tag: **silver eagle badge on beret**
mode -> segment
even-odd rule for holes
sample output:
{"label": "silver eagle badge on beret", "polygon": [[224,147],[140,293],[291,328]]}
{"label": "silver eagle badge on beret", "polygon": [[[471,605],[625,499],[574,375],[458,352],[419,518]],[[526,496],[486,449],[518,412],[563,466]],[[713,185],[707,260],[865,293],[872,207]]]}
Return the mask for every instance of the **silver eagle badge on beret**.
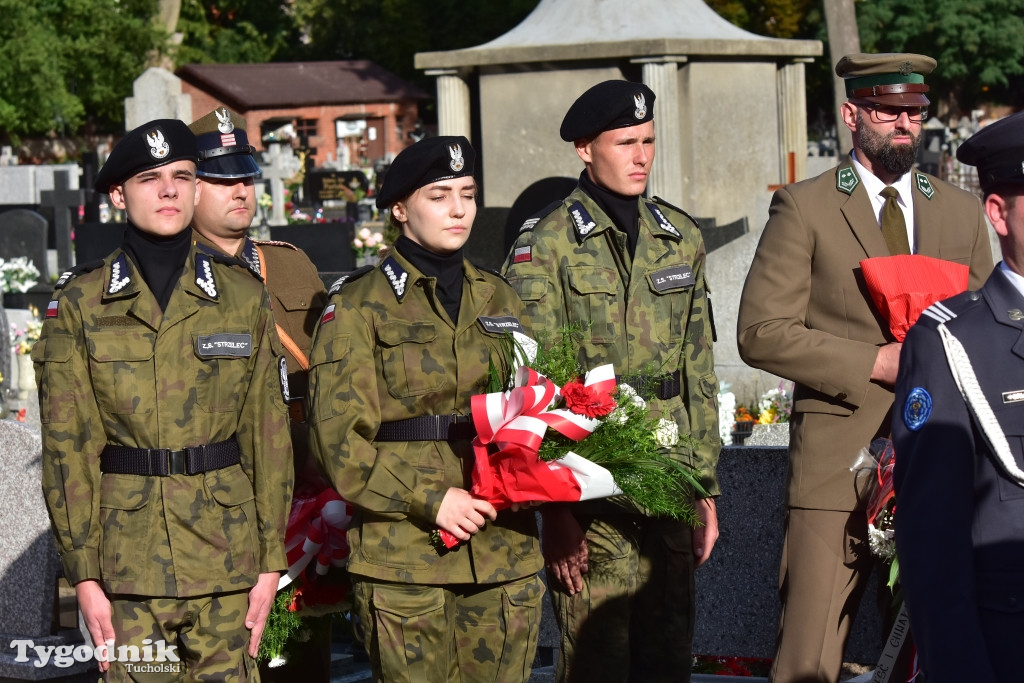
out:
{"label": "silver eagle badge on beret", "polygon": [[636,119],[640,120],[646,117],[647,111],[645,97],[643,93],[640,93],[634,96],[634,102],[636,107],[634,113]]}
{"label": "silver eagle badge on beret", "polygon": [[457,173],[461,171],[464,168],[465,162],[462,150],[460,144],[454,144],[449,146],[449,152],[451,157],[451,161],[449,165],[452,170]]}
{"label": "silver eagle badge on beret", "polygon": [[148,132],[146,136],[146,141],[150,148],[150,155],[156,159],[164,159],[170,152],[170,148],[168,144],[165,140],[162,132],[158,128]]}

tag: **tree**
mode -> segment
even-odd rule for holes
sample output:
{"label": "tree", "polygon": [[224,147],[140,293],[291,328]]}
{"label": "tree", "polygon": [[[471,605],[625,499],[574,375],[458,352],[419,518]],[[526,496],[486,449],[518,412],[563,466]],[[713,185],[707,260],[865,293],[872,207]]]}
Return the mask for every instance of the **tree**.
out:
{"label": "tree", "polygon": [[15,140],[24,135],[76,133],[84,125],[99,129],[115,130],[123,119],[123,99],[130,94],[134,78],[142,71],[146,53],[164,40],[166,36],[151,23],[156,0],[39,0],[31,4],[20,0],[0,0],[0,82],[0,134]]}
{"label": "tree", "polygon": [[936,0],[926,3],[921,0],[874,0],[858,4],[858,19],[862,44],[867,51],[888,52],[912,52],[933,56],[938,62],[937,70],[927,78],[933,97],[943,101],[938,114],[972,108],[981,101],[998,100],[1017,105],[1023,104],[1020,86],[1024,81],[1024,0]]}
{"label": "tree", "polygon": [[181,36],[181,44],[171,51],[177,65],[192,63],[262,63],[287,59],[297,51],[291,46],[296,45],[302,50],[297,23],[287,3],[282,0],[183,0],[177,28]]}

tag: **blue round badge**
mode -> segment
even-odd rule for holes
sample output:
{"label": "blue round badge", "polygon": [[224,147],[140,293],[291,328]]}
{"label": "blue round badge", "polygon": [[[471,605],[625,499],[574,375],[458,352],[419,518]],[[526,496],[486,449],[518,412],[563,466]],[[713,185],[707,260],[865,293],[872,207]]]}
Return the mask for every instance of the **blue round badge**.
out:
{"label": "blue round badge", "polygon": [[931,397],[925,389],[920,387],[915,387],[907,397],[904,409],[904,422],[908,429],[915,431],[925,424],[931,414],[933,402]]}

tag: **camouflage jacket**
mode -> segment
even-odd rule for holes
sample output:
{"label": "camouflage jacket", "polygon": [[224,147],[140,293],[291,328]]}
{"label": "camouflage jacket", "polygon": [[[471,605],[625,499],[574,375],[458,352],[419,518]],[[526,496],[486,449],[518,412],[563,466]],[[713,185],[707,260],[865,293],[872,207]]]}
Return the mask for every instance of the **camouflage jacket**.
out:
{"label": "camouflage jacket", "polygon": [[525,223],[504,265],[504,273],[525,304],[525,323],[538,333],[544,329],[554,334],[569,324],[583,328],[579,362],[586,370],[611,362],[617,375],[681,371],[681,396],[648,402],[654,416],[671,416],[679,426],[679,434],[691,437],[694,447],[679,446],[678,456],[698,468],[702,485],[712,496],[719,493],[715,472],[721,445],[718,427],[717,382],[712,348],[713,326],[705,268],[705,251],[701,235],[690,219],[670,205],[650,200],[639,200],[639,235],[633,259],[629,256],[626,234],[617,228],[592,199],[578,187],[566,199]]}
{"label": "camouflage jacket", "polygon": [[504,333],[484,327],[493,318],[521,315],[521,302],[503,279],[464,262],[465,278],[458,325],[453,325],[435,295],[435,279],[425,277],[396,252],[371,271],[331,289],[328,305],[316,332],[310,364],[312,451],[342,497],[359,507],[349,533],[351,572],[384,580],[426,584],[504,582],[537,572],[542,565],[533,513],[505,511],[459,549],[441,555],[429,544],[440,504],[449,487],[469,488],[473,456],[471,441],[373,442],[380,424],[424,415],[470,414],[470,397],[486,391],[490,361],[507,378],[512,370]]}
{"label": "camouflage jacket", "polygon": [[[61,283],[48,309],[41,337],[32,352],[39,388],[43,443],[43,489],[65,575],[72,583],[98,578],[109,593],[180,597],[239,590],[253,586],[258,573],[287,569],[283,541],[292,488],[291,450],[281,376],[284,360],[263,286],[242,268],[222,264],[194,244],[164,313],[125,251],[118,249],[100,265]],[[152,476],[100,473],[100,455],[105,445],[176,449],[226,440],[237,436],[242,463],[197,475]]]}

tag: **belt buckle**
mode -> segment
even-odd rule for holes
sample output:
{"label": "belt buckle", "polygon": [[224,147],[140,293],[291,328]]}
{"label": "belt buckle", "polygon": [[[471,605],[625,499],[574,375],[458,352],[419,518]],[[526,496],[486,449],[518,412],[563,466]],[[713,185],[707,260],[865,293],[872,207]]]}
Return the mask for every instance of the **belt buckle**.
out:
{"label": "belt buckle", "polygon": [[179,474],[186,474],[185,461],[185,450],[169,450],[167,458],[168,475]]}

